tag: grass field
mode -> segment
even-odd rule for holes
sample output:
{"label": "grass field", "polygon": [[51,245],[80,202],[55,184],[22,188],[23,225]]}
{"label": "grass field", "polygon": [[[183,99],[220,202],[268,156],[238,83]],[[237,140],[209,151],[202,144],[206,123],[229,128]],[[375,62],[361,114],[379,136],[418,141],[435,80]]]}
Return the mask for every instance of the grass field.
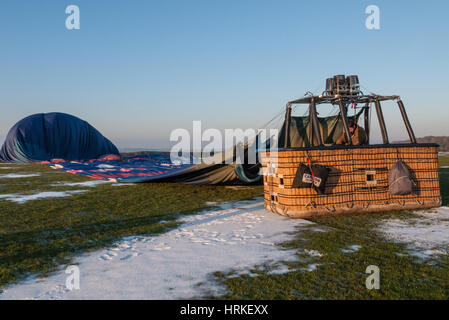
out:
{"label": "grass field", "polygon": [[449,166],[449,154],[441,156],[439,158],[439,165],[442,166]]}
{"label": "grass field", "polygon": [[[117,186],[111,183],[91,185],[93,180],[56,171],[40,165],[18,165],[0,164],[0,287],[23,279],[31,275],[45,276],[54,271],[59,264],[69,263],[73,257],[83,252],[108,246],[118,239],[129,235],[162,233],[177,226],[179,217],[212,206],[217,202],[232,201],[251,198],[262,194],[262,185],[238,188],[221,186],[198,186],[162,183]],[[282,274],[269,274],[266,266],[254,266],[251,275],[217,272],[210,277],[228,288],[226,295],[212,298],[275,299],[349,299],[428,298],[445,299],[449,297],[449,261],[447,255],[440,255],[424,260],[411,255],[407,246],[387,239],[375,230],[382,221],[394,218],[412,222],[417,217],[412,213],[382,213],[313,219],[317,226],[303,227],[295,240],[282,244],[285,248],[297,250],[298,262],[286,262],[292,271]],[[365,270],[368,265],[378,265],[381,271],[381,289],[368,291],[365,287]],[[443,205],[449,205],[449,169],[441,168],[440,173]],[[440,166],[449,166],[449,156],[440,157]],[[29,200],[41,196],[41,200]],[[317,232],[316,227],[326,232]],[[309,255],[317,251],[320,255]]]}
{"label": "grass field", "polygon": [[[141,234],[154,234],[166,231],[178,225],[176,220],[180,215],[194,212],[211,206],[215,202],[234,201],[253,197],[262,193],[262,186],[244,187],[240,188],[220,186],[201,186],[161,183],[126,185],[117,186],[109,183],[88,187],[82,183],[96,181],[83,177],[59,172],[42,165],[18,165],[0,164],[0,286],[20,280],[32,274],[46,276],[60,264],[69,262],[72,257],[82,252],[107,246],[125,236]],[[41,200],[31,200],[20,204],[13,201],[24,201],[26,196],[35,195],[45,191]],[[11,178],[11,174],[25,176]],[[29,173],[40,175],[26,177]],[[50,197],[68,195],[60,198]]]}
{"label": "grass field", "polygon": [[[232,299],[449,299],[449,255],[439,255],[426,259],[417,258],[407,245],[388,240],[377,231],[378,226],[384,221],[399,219],[411,224],[415,223],[419,217],[409,212],[388,212],[384,213],[319,218],[310,219],[326,232],[316,232],[316,226],[305,227],[299,230],[297,238],[293,241],[282,244],[285,248],[296,249],[299,262],[293,263],[285,262],[293,271],[278,275],[269,274],[265,266],[255,266],[251,275],[238,276],[234,273],[216,273],[213,277],[227,287],[229,293],[219,298]],[[380,290],[367,290],[365,285],[366,275],[365,270],[368,265],[376,265],[380,268],[381,283]],[[449,168],[440,168],[440,183],[444,206],[449,206]],[[442,156],[440,160],[440,166],[449,166],[449,156]],[[312,251],[320,254],[309,255]],[[309,272],[311,266],[316,269]]]}

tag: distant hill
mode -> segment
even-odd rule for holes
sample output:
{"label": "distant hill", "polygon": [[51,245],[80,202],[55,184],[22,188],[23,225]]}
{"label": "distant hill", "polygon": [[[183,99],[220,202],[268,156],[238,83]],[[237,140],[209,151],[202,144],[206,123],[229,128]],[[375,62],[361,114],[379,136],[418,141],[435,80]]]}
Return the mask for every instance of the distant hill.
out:
{"label": "distant hill", "polygon": [[[417,141],[420,143],[438,143],[440,146],[439,152],[449,152],[449,136],[425,136],[427,137],[417,138]],[[406,140],[408,141],[402,141],[398,143],[402,143],[404,142],[408,143],[410,141]]]}

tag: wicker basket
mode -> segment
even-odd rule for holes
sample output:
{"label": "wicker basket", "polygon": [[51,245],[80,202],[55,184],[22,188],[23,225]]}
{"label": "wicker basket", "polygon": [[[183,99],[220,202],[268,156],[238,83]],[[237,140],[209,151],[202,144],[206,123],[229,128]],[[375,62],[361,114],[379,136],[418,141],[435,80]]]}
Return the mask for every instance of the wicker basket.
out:
{"label": "wicker basket", "polygon": [[[266,152],[261,154],[262,163],[264,174],[264,191],[265,207],[274,212],[287,216],[297,218],[305,218],[320,215],[327,215],[347,213],[368,212],[430,208],[441,206],[441,199],[438,174],[438,144],[404,144],[397,145],[341,146],[289,149],[285,149],[274,152]],[[307,162],[307,157],[314,164],[330,167],[330,172],[326,184],[325,192],[321,195],[314,188],[292,188],[293,180],[300,165]],[[390,169],[398,160],[402,160],[409,168],[415,183],[412,194],[392,196],[388,192],[388,174]]]}

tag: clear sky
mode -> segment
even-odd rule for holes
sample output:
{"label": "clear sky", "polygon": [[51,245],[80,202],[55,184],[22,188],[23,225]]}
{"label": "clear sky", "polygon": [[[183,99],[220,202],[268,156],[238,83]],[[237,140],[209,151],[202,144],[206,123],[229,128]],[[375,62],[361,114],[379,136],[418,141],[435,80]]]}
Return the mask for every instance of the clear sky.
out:
{"label": "clear sky", "polygon": [[[170,131],[176,128],[191,128],[193,120],[202,120],[204,128],[257,128],[266,122],[290,100],[300,97],[308,90],[318,94],[323,90],[325,78],[337,74],[358,74],[362,85],[371,91],[382,94],[401,94],[417,136],[432,135],[449,135],[449,106],[446,97],[449,87],[449,1],[351,0],[342,1],[206,0],[153,1],[121,0],[1,0],[0,8],[0,144],[13,124],[22,118],[33,113],[58,111],[73,114],[89,122],[120,147],[162,147],[168,145]],[[391,139],[406,137],[397,107],[392,104],[384,111]],[[67,30],[65,8],[72,4],[80,6],[81,30]],[[372,4],[380,7],[380,30],[368,30],[365,26],[365,8]]]}

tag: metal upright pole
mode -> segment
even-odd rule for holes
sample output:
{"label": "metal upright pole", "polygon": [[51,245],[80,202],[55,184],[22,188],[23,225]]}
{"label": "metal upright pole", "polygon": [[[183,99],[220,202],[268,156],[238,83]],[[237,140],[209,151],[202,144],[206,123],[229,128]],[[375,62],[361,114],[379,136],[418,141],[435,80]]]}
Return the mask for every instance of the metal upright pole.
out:
{"label": "metal upright pole", "polygon": [[411,143],[416,143],[416,139],[415,135],[411,126],[407,115],[405,109],[403,102],[399,99],[397,102],[404,122],[410,139]]}
{"label": "metal upright pole", "polygon": [[366,134],[367,140],[367,144],[369,144],[370,130],[369,112],[370,112],[369,104],[368,103],[365,107],[364,114],[364,129]]}
{"label": "metal upright pole", "polygon": [[352,138],[350,133],[348,120],[346,112],[346,109],[341,99],[338,100],[340,110],[341,118],[342,116],[344,130],[347,138],[349,145],[352,145]]}
{"label": "metal upright pole", "polygon": [[[312,120],[312,124],[314,135],[315,135],[319,146],[322,146],[323,144],[319,122],[317,115],[315,99],[314,101],[313,97],[311,103],[310,107],[310,111]],[[311,143],[313,146],[313,136],[312,139]]]}
{"label": "metal upright pole", "polygon": [[376,109],[376,111],[380,127],[384,144],[389,144],[389,141],[387,132],[385,122],[382,111],[380,103],[378,99],[375,99],[374,101]]}
{"label": "metal upright pole", "polygon": [[290,130],[291,112],[291,104],[289,103],[288,102],[286,106],[285,125],[285,135],[284,146],[285,148],[289,148],[290,146]]}

